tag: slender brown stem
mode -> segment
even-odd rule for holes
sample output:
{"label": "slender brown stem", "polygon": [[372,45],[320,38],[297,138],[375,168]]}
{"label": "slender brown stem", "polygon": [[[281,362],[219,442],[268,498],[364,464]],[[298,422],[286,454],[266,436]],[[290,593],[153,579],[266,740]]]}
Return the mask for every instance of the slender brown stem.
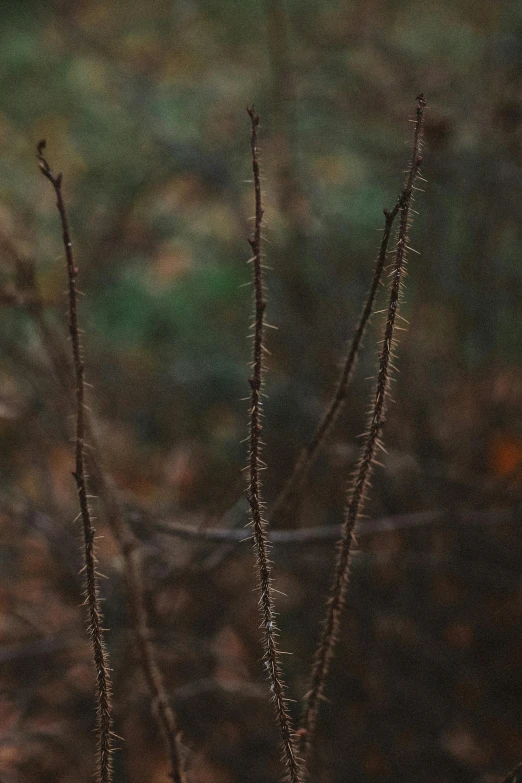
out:
{"label": "slender brown stem", "polygon": [[90,631],[97,679],[97,710],[98,760],[97,775],[100,783],[109,783],[112,779],[112,705],[110,672],[108,656],[104,641],[103,618],[101,611],[95,549],[95,531],[89,500],[85,459],[85,388],[83,350],[78,319],[78,298],[77,283],[78,269],[74,261],[68,217],[62,194],[62,174],[54,174],[43,154],[45,142],[41,141],[38,146],[38,159],[41,172],[51,183],[55,192],[62,229],[62,235],[67,265],[69,310],[69,331],[71,340],[75,380],[76,404],[75,469],[73,475],[76,483],[83,526],[86,592]]}
{"label": "slender brown stem", "polygon": [[[383,343],[379,359],[379,368],[368,430],[362,449],[354,483],[349,496],[344,518],[342,536],[338,544],[338,552],[333,581],[331,586],[320,640],[313,665],[310,688],[307,695],[302,730],[305,771],[309,770],[311,754],[315,737],[319,707],[323,697],[327,677],[338,636],[342,611],[344,607],[356,537],[358,522],[364,506],[376,453],[382,446],[380,437],[385,415],[392,365],[395,324],[399,306],[401,286],[405,267],[411,200],[415,181],[422,161],[421,153],[422,124],[425,99],[421,94],[418,98],[412,157],[405,185],[396,207],[400,215],[400,220],[391,279],[390,297],[385,326]],[[391,219],[392,211],[386,219]]]}
{"label": "slender brown stem", "polygon": [[250,506],[259,582],[260,606],[264,636],[264,664],[268,675],[283,747],[283,755],[289,782],[297,783],[301,781],[300,763],[296,753],[295,737],[290,716],[287,708],[286,689],[280,665],[276,623],[271,581],[271,567],[268,555],[269,545],[266,528],[267,523],[263,517],[263,503],[261,493],[260,471],[262,466],[261,457],[261,418],[263,378],[264,328],[264,315],[266,304],[264,297],[261,244],[261,230],[263,214],[257,136],[260,116],[250,106],[248,113],[251,119],[251,143],[255,198],[255,220],[253,237],[249,239],[253,255],[254,311],[254,340],[252,374],[249,380],[251,390],[249,452],[249,483],[248,498]]}
{"label": "slender brown stem", "polygon": [[[450,522],[453,526],[460,523],[469,525],[476,524],[483,525],[508,523],[513,521],[517,506],[509,507],[504,508],[481,510],[470,510],[447,508],[434,511],[428,511],[387,516],[374,519],[361,519],[358,523],[358,537],[392,531],[423,527]],[[171,520],[147,520],[148,528],[162,535],[194,541],[228,544],[232,543],[241,544],[246,543],[244,530],[233,528],[218,528],[202,529],[196,526]],[[309,545],[313,546],[338,540],[342,531],[342,525],[329,525],[298,529],[279,529],[268,532],[269,543],[278,546],[300,547]]]}
{"label": "slender brown stem", "polygon": [[327,440],[343,408],[347,392],[357,361],[359,350],[373,311],[375,301],[387,255],[389,240],[394,221],[400,206],[398,201],[392,211],[384,210],[385,220],[384,230],[379,253],[367,299],[353,336],[346,359],[342,368],[334,394],[324,413],[316,430],[310,441],[300,452],[288,480],[273,504],[270,515],[272,519],[277,516],[286,517],[294,504],[312,466],[320,450]]}
{"label": "slender brown stem", "polygon": [[151,696],[153,711],[164,742],[165,750],[171,766],[170,775],[175,783],[184,783],[185,779],[179,743],[179,731],[175,713],[170,704],[162,673],[158,665],[155,650],[150,638],[149,620],[145,601],[140,547],[137,540],[125,521],[116,491],[95,454],[98,450],[94,433],[89,437],[94,448],[89,454],[93,483],[104,503],[108,524],[120,549],[124,563],[123,573],[130,616],[136,643],[137,657]]}
{"label": "slender brown stem", "polygon": [[171,769],[170,775],[174,783],[183,783],[185,779],[179,744],[179,733],[175,714],[170,704],[161,672],[158,666],[154,648],[151,642],[148,625],[148,618],[144,598],[140,552],[133,541],[132,549],[126,556],[126,571],[125,578],[129,605],[138,651],[138,655],[149,690],[152,696],[152,705],[163,739],[170,763]]}
{"label": "slender brown stem", "polygon": [[[171,777],[175,783],[184,783],[178,736],[179,732],[175,714],[170,705],[162,674],[157,663],[155,651],[150,639],[149,623],[144,594],[140,548],[137,540],[126,524],[115,489],[103,468],[93,424],[88,411],[84,407],[82,425],[91,447],[83,459],[87,458],[93,483],[104,505],[108,524],[117,542],[125,564],[124,575],[128,605],[140,664],[151,695],[153,709],[171,766]],[[15,255],[17,269],[23,268],[27,272],[25,285],[30,295],[27,305],[29,313],[33,316],[39,328],[56,376],[67,397],[71,389],[71,375],[59,341],[53,331],[48,327],[43,314],[43,303],[34,278],[34,269],[31,263]],[[63,214],[67,217],[61,194],[61,176],[55,177],[44,159],[39,155],[40,166],[45,176],[59,189]],[[74,279],[75,303],[75,323],[78,328],[76,288]],[[71,243],[67,224],[67,238],[63,241]],[[72,252],[70,244],[65,246],[67,252]],[[73,320],[70,291],[71,325]],[[78,340],[81,356],[81,344]]]}

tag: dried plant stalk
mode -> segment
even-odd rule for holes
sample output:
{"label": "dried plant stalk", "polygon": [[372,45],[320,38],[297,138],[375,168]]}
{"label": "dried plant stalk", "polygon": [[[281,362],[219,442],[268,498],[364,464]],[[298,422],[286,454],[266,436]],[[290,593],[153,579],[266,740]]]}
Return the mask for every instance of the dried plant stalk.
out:
{"label": "dried plant stalk", "polygon": [[342,411],[348,390],[356,365],[361,344],[371,317],[387,254],[389,240],[394,221],[399,209],[398,201],[391,213],[385,210],[385,226],[379,254],[375,267],[369,292],[358,323],[354,332],[347,356],[342,368],[334,394],[326,409],[314,434],[309,442],[300,452],[288,480],[274,502],[270,514],[270,518],[287,516],[293,506],[313,464],[320,450],[327,440]]}
{"label": "dried plant stalk", "polygon": [[76,406],[75,467],[73,475],[76,483],[83,527],[85,568],[86,604],[88,608],[89,624],[97,682],[97,724],[98,754],[97,777],[100,783],[109,783],[112,779],[112,705],[110,672],[108,656],[104,641],[103,617],[101,611],[95,550],[95,531],[89,500],[85,459],[85,388],[83,350],[78,319],[78,299],[77,282],[78,268],[74,262],[68,217],[62,194],[62,175],[53,173],[44,155],[45,141],[41,141],[37,148],[40,171],[53,185],[62,228],[62,235],[67,265],[69,314],[69,328],[72,350],[75,380]]}
{"label": "dried plant stalk", "polygon": [[303,747],[305,772],[309,770],[311,754],[316,731],[319,706],[323,697],[326,680],[338,637],[341,617],[350,576],[350,568],[356,541],[357,525],[364,506],[376,452],[382,447],[380,436],[384,420],[392,366],[395,324],[399,306],[401,287],[404,272],[411,203],[415,180],[420,170],[423,114],[425,101],[421,94],[417,100],[417,106],[412,157],[405,185],[394,210],[386,215],[386,225],[389,230],[396,209],[400,215],[400,220],[391,279],[391,289],[374,397],[368,429],[344,517],[342,536],[338,544],[338,552],[334,576],[330,590],[323,627],[312,671],[311,686],[306,698],[305,712],[301,732]]}
{"label": "dried plant stalk", "polygon": [[[105,506],[107,521],[121,552],[124,563],[123,575],[125,584],[127,601],[136,644],[137,660],[142,669],[145,680],[151,696],[153,712],[164,742],[165,750],[170,763],[170,775],[174,783],[184,783],[185,779],[179,740],[179,732],[176,715],[170,704],[163,677],[157,662],[155,650],[150,638],[149,621],[144,595],[140,546],[138,541],[125,522],[119,501],[112,483],[103,470],[99,459],[94,459],[92,451],[90,464],[94,482]],[[93,433],[92,442],[96,444]]]}
{"label": "dried plant stalk", "polygon": [[[165,749],[171,768],[170,774],[174,783],[185,783],[179,745],[179,731],[175,714],[170,704],[163,678],[150,637],[148,615],[145,603],[140,550],[139,543],[126,523],[115,489],[103,468],[93,424],[88,410],[84,408],[82,423],[92,448],[85,454],[96,490],[105,508],[107,522],[120,550],[125,565],[123,573],[130,616],[136,643],[138,662],[141,667],[151,696],[153,712],[164,741]],[[34,266],[30,260],[22,258],[14,252],[17,268],[24,271],[23,282],[30,295],[27,308],[41,331],[42,340],[51,361],[54,372],[66,396],[71,392],[72,378],[62,346],[55,332],[47,326],[43,313],[43,302],[35,280]],[[47,174],[42,167],[42,171],[48,179],[52,173],[49,168]]]}
{"label": "dried plant stalk", "polygon": [[254,236],[249,240],[253,255],[254,312],[253,337],[254,341],[252,371],[249,381],[251,389],[249,451],[249,488],[248,492],[259,582],[260,604],[264,637],[264,663],[268,675],[283,747],[283,757],[289,781],[299,783],[302,779],[292,723],[287,707],[286,690],[279,661],[276,620],[271,582],[271,566],[268,555],[269,545],[263,513],[264,504],[262,500],[260,474],[261,466],[261,436],[264,336],[264,314],[266,306],[264,295],[261,244],[261,229],[263,214],[257,136],[260,116],[250,106],[248,113],[251,119],[251,143],[255,196],[255,215]]}

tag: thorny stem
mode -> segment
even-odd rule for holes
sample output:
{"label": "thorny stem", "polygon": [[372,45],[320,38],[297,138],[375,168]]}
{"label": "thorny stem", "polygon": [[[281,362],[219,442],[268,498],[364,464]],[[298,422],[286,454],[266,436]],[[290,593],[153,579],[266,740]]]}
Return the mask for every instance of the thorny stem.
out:
{"label": "thorny stem", "polygon": [[279,661],[276,624],[271,582],[271,566],[268,555],[269,543],[262,508],[260,472],[262,464],[260,455],[261,447],[261,419],[263,375],[264,331],[264,312],[267,304],[264,299],[261,244],[261,228],[263,215],[257,137],[259,117],[252,106],[247,109],[251,120],[251,142],[255,197],[255,220],[253,237],[249,239],[252,250],[253,275],[255,307],[254,316],[254,341],[252,374],[249,380],[251,391],[249,448],[249,499],[259,581],[260,605],[264,635],[264,665],[267,670],[283,747],[283,754],[289,782],[301,783],[300,763],[296,753],[294,733],[285,695],[286,690]]}
{"label": "thorny stem", "polygon": [[399,211],[400,219],[395,254],[395,259],[391,275],[391,289],[383,342],[379,360],[379,369],[368,429],[362,450],[354,482],[345,512],[342,533],[338,546],[336,566],[327,604],[324,623],[312,671],[310,690],[307,695],[302,730],[305,771],[309,771],[311,754],[315,737],[319,707],[323,698],[325,684],[338,636],[341,616],[347,592],[359,518],[363,510],[376,452],[382,447],[380,436],[384,420],[392,366],[395,324],[400,298],[401,285],[404,272],[411,202],[414,185],[422,160],[421,156],[422,124],[425,101],[422,94],[417,97],[417,106],[412,157],[405,185],[394,210],[386,215],[387,226],[391,227],[390,221]]}
{"label": "thorny stem", "polygon": [[108,656],[104,641],[103,620],[100,604],[95,548],[95,530],[89,500],[85,459],[85,389],[83,352],[78,319],[78,293],[76,284],[78,271],[74,261],[68,218],[62,192],[62,174],[54,174],[43,154],[45,141],[38,143],[37,151],[40,170],[53,186],[62,228],[62,235],[67,265],[69,310],[69,327],[72,349],[75,379],[76,408],[75,467],[73,475],[76,483],[83,526],[86,592],[90,631],[97,679],[98,761],[97,775],[100,783],[109,783],[112,779],[112,705],[110,672]]}
{"label": "thorny stem", "polygon": [[359,321],[354,332],[347,356],[341,371],[333,397],[328,405],[312,438],[299,454],[289,478],[273,504],[270,514],[271,519],[277,516],[286,516],[293,505],[321,448],[328,438],[343,408],[348,388],[357,362],[360,346],[370,320],[387,255],[392,226],[400,206],[398,201],[392,211],[385,210],[385,225],[379,253],[367,299]]}
{"label": "thorny stem", "polygon": [[[169,701],[162,674],[157,663],[154,647],[150,638],[149,621],[145,602],[140,550],[138,542],[126,524],[116,492],[104,470],[99,455],[100,451],[88,409],[84,408],[83,417],[84,429],[92,446],[87,455],[93,481],[105,507],[108,525],[116,540],[125,563],[124,574],[128,605],[138,653],[138,659],[151,695],[153,711],[162,736],[171,768],[170,775],[174,783],[184,783],[183,767],[180,756],[177,720]],[[71,389],[69,369],[60,344],[53,332],[49,329],[43,316],[43,303],[35,282],[33,264],[14,253],[18,269],[25,269],[24,281],[30,295],[28,309],[42,331],[42,337],[57,377],[64,391],[68,396]],[[40,168],[56,189],[50,168],[39,155]]]}

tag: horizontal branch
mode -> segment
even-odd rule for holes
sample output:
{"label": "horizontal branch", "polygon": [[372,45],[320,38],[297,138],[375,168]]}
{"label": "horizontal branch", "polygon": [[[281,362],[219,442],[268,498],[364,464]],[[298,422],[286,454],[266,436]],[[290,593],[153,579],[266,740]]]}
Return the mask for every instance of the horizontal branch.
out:
{"label": "horizontal branch", "polygon": [[[424,527],[431,525],[457,522],[463,525],[477,524],[482,525],[519,522],[522,512],[519,506],[489,511],[457,510],[448,509],[387,516],[360,522],[359,535],[363,536],[395,530]],[[252,536],[243,528],[202,528],[165,519],[146,522],[151,532],[185,539],[219,544],[242,543],[252,541]],[[268,540],[275,545],[311,545],[337,540],[341,530],[341,525],[332,525],[288,530],[273,530],[268,533]]]}

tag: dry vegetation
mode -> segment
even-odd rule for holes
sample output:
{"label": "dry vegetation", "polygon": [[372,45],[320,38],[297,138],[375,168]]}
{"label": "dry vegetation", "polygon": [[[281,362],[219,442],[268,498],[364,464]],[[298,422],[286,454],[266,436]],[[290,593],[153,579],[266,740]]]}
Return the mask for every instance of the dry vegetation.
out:
{"label": "dry vegetation", "polygon": [[[100,783],[126,779],[135,780],[224,783],[234,779],[226,769],[247,769],[243,780],[328,781],[322,765],[328,751],[320,749],[328,734],[321,731],[322,704],[326,702],[341,735],[343,722],[356,720],[357,711],[349,713],[344,692],[328,691],[328,679],[338,639],[354,631],[354,618],[343,632],[343,611],[350,594],[359,536],[376,534],[380,528],[362,517],[380,451],[394,365],[415,186],[420,176],[425,100],[418,96],[406,180],[393,209],[385,210],[382,239],[368,293],[331,399],[279,492],[267,510],[261,480],[265,372],[269,370],[266,312],[270,300],[264,278],[278,273],[266,270],[263,240],[264,214],[258,138],[260,119],[250,108],[254,219],[250,258],[254,304],[249,409],[247,492],[251,529],[245,533],[245,509],[242,504],[191,524],[150,508],[131,507],[104,468],[104,437],[85,399],[95,400],[101,390],[87,391],[78,287],[80,248],[74,249],[62,179],[48,164],[43,141],[37,150],[40,169],[54,190],[62,232],[68,283],[70,355],[64,335],[47,314],[36,265],[7,236],[2,239],[16,269],[16,285],[3,291],[3,305],[22,308],[31,319],[46,356],[40,365],[27,367],[35,381],[53,387],[48,404],[60,405],[64,430],[75,413],[74,470],[83,534],[85,604],[96,676],[96,775]],[[345,476],[346,504],[342,526],[298,527],[304,486],[319,453],[334,433],[383,281],[389,299],[378,317],[383,321],[375,386],[370,401],[370,415],[355,467]],[[71,753],[60,731],[52,733],[53,709],[27,735],[23,750],[8,741],[0,761],[3,781],[81,781],[90,762],[89,719],[91,679],[83,643],[65,633],[53,651],[53,672],[35,674],[40,692],[65,715],[71,688],[83,710],[81,728],[86,733]],[[305,565],[308,547],[332,546],[338,538],[336,559],[308,685],[297,694],[296,684],[305,685],[309,668],[301,654],[286,684],[286,652],[292,652],[293,631],[282,628],[284,643],[279,641],[278,602],[291,609],[302,587],[286,563],[274,585],[272,545],[276,570],[285,546],[298,553]],[[43,589],[40,612],[61,631],[67,628],[77,589],[73,543],[60,535],[56,519],[33,508],[16,508],[17,517],[31,519],[23,528],[24,583]],[[252,602],[245,602],[228,615],[226,602],[250,590],[252,567],[233,557],[241,539],[253,541],[261,617],[262,651],[255,637]],[[429,512],[390,522],[388,544],[399,549],[400,528],[424,531],[442,515]],[[117,626],[121,584],[132,628],[132,643],[120,635],[112,645],[109,665],[105,637],[111,634],[112,616]],[[109,577],[118,587],[102,585],[96,557],[105,548],[118,564]],[[388,774],[378,751],[367,754],[366,773],[377,781]],[[273,750],[279,741],[269,723],[268,701],[273,703],[283,764],[277,768]],[[394,590],[401,577],[383,560],[382,584]],[[14,731],[24,718],[9,700],[3,715]],[[361,661],[345,653],[342,664],[354,681],[360,674]],[[457,648],[466,646],[466,626],[455,622],[450,628]],[[268,687],[259,685],[261,672],[247,671],[262,655]],[[412,618],[403,617],[405,643],[417,633]],[[64,575],[46,571],[53,560],[70,563]],[[443,600],[458,588],[449,579],[438,587]],[[123,734],[126,772],[121,765],[116,732]],[[136,675],[128,660],[136,660],[142,672],[137,687],[131,684]],[[211,638],[215,663],[202,643]],[[241,662],[241,675],[229,658],[234,653]],[[289,697],[289,693],[303,703],[302,715]],[[95,516],[107,538],[97,538]],[[177,542],[171,561],[166,542]],[[157,737],[162,737],[162,760],[158,760]],[[154,755],[140,752],[151,741]],[[65,690],[51,694],[57,680]],[[157,729],[151,728],[148,714],[154,716]],[[237,759],[227,756],[236,745]],[[504,780],[517,780],[517,770]],[[191,661],[190,646],[198,648]]]}

